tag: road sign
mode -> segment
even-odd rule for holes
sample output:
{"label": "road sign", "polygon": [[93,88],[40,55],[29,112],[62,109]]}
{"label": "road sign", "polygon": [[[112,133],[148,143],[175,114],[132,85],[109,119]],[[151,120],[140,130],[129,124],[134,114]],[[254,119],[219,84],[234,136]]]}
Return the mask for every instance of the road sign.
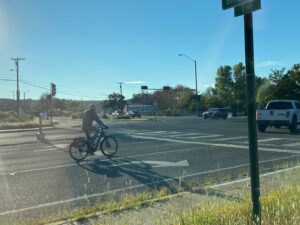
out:
{"label": "road sign", "polygon": [[234,12],[235,16],[236,17],[250,13],[257,10],[261,9],[261,0],[254,0],[253,2],[245,3],[247,4],[240,5],[234,8]]}
{"label": "road sign", "polygon": [[222,0],[222,7],[224,10],[234,7],[245,4],[246,3],[252,2],[255,0]]}

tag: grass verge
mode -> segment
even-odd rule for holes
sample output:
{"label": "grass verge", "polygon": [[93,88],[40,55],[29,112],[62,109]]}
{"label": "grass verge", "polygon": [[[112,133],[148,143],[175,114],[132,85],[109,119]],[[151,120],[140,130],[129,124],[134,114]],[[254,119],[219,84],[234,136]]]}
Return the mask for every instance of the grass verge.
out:
{"label": "grass verge", "polygon": [[155,192],[143,192],[135,194],[126,193],[122,195],[119,199],[115,199],[112,195],[111,199],[104,202],[99,199],[99,202],[91,206],[87,206],[76,210],[68,210],[66,209],[58,215],[37,220],[26,220],[22,219],[22,221],[10,221],[6,224],[27,225],[52,224],[56,224],[56,221],[60,221],[65,220],[69,222],[77,221],[83,219],[106,214],[118,211],[129,209],[136,209],[149,206],[156,202],[169,200],[174,196],[169,189],[165,188],[161,188]]}
{"label": "grass verge", "polygon": [[[242,202],[229,201],[224,207],[224,204],[218,204],[218,202],[213,202],[207,205],[196,207],[179,215],[170,216],[168,222],[162,222],[161,225],[168,224],[193,225],[197,225],[201,224],[206,225],[223,225],[232,224],[236,225],[253,224],[251,218],[252,203],[249,199]],[[300,224],[300,186],[296,186],[273,191],[261,198],[262,218],[261,225],[296,225]]]}
{"label": "grass verge", "polygon": [[[32,121],[27,121],[29,122],[0,122],[0,130],[11,129],[19,129],[34,128],[38,128],[40,123]],[[50,122],[43,123],[42,127],[48,127],[50,126]],[[55,122],[54,121],[53,125],[57,125],[59,123]]]}

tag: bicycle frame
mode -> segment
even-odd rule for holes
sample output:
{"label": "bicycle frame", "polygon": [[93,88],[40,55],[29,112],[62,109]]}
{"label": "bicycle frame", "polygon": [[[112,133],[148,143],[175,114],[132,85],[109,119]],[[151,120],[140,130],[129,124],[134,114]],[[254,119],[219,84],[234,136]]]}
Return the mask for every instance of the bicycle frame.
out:
{"label": "bicycle frame", "polygon": [[96,151],[100,144],[102,139],[106,137],[106,135],[103,128],[99,127],[101,128],[96,127],[98,128],[95,128],[100,130],[100,134],[98,138],[97,139],[96,143],[94,147],[92,145],[91,147],[93,151]]}

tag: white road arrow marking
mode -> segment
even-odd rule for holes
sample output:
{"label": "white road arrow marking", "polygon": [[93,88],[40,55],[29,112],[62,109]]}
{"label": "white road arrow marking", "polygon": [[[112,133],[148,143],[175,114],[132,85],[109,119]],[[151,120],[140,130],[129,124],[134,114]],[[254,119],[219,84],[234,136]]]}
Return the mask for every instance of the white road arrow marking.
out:
{"label": "white road arrow marking", "polygon": [[187,160],[183,160],[181,161],[175,162],[157,161],[135,161],[123,163],[117,164],[113,164],[108,167],[120,167],[135,164],[145,164],[151,166],[152,168],[169,167],[188,167],[189,165],[188,161]]}

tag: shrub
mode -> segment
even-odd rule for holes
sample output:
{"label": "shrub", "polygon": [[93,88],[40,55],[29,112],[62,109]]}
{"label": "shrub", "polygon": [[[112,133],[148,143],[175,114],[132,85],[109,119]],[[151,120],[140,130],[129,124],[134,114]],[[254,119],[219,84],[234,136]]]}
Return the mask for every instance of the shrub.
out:
{"label": "shrub", "polygon": [[130,117],[126,115],[121,115],[113,118],[120,119],[130,119]]}
{"label": "shrub", "polygon": [[72,113],[71,116],[72,119],[79,119],[80,117],[81,116],[77,113]]}

